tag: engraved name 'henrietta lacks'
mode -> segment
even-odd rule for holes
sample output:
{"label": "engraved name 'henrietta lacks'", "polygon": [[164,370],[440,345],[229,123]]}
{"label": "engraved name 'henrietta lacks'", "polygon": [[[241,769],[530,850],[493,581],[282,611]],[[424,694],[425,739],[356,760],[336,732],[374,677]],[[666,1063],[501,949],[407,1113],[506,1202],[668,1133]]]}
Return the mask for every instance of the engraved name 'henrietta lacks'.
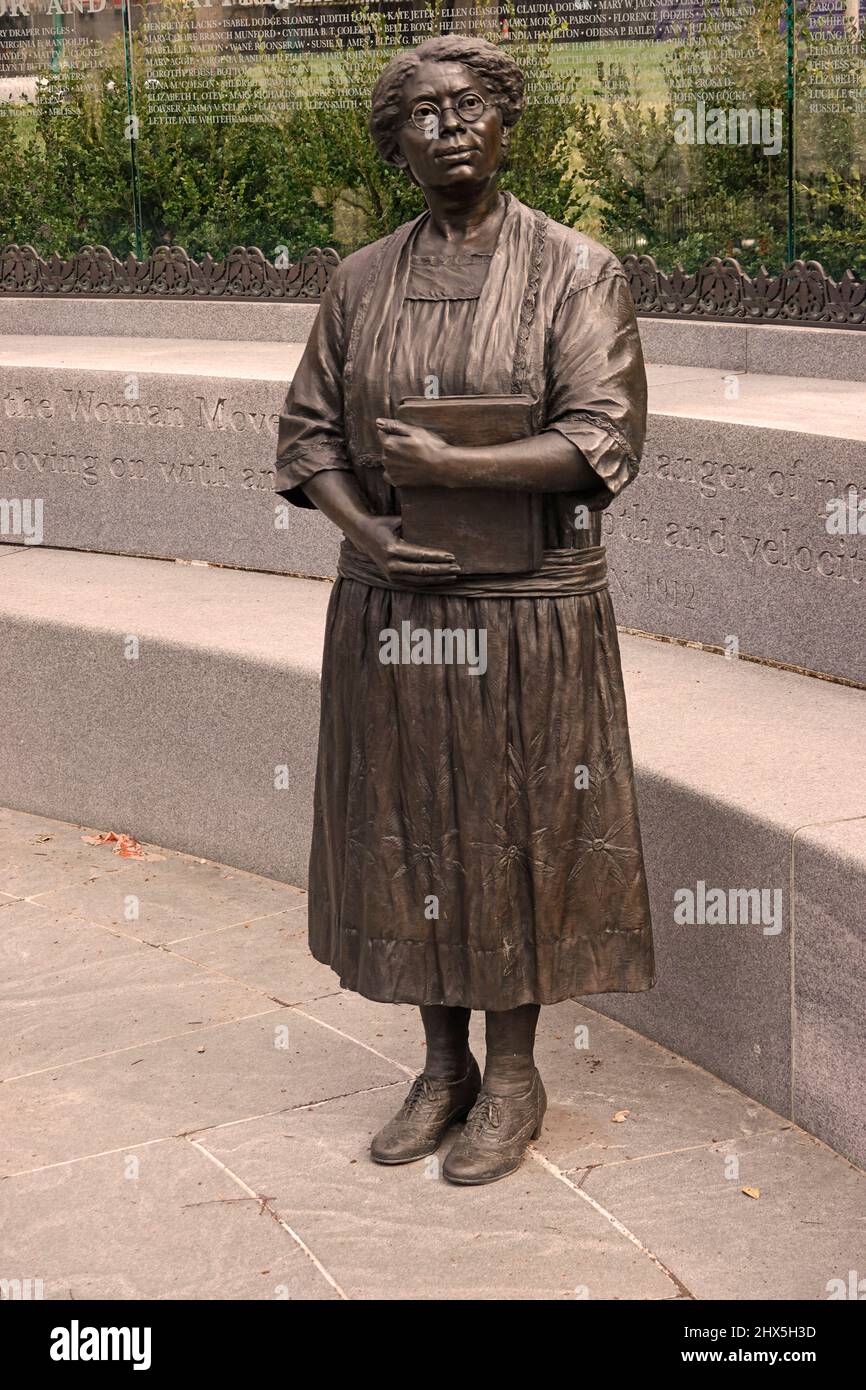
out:
{"label": "engraved name 'henrietta lacks'", "polygon": [[[455,1184],[486,1183],[514,1171],[542,1125],[547,1099],[532,1053],[540,1005],[600,992],[648,990],[655,982],[652,935],[618,644],[599,514],[637,474],[646,424],[646,379],[633,306],[621,264],[609,250],[500,191],[497,178],[523,105],[522,73],[502,49],[483,40],[451,34],[394,57],[373,90],[370,131],[380,154],[422,188],[428,211],[343,261],[328,287],[280,417],[277,490],[297,506],[318,507],[345,535],[327,619],[309,892],[309,939],[312,954],[338,973],[342,986],[374,1000],[420,1005],[427,1044],[426,1063],[399,1112],[374,1137],[370,1154],[378,1163],[404,1163],[434,1152],[453,1121],[467,1119],[441,1170]],[[533,497],[525,525],[541,526],[540,559],[530,570],[483,572],[491,518],[509,497]],[[452,548],[422,543],[426,514],[440,538],[451,509],[461,521],[462,566]],[[467,1042],[472,1009],[487,1012],[484,1080]],[[431,429],[407,420],[408,399],[432,399]],[[502,418],[502,434],[480,435],[464,397],[479,397],[477,420]],[[429,501],[414,508],[411,542],[401,534],[400,498]],[[438,410],[450,412],[450,437],[434,429]],[[520,397],[512,409],[491,410],[490,397]],[[457,654],[480,651],[483,632],[484,672]],[[521,438],[508,430],[526,409]]]}

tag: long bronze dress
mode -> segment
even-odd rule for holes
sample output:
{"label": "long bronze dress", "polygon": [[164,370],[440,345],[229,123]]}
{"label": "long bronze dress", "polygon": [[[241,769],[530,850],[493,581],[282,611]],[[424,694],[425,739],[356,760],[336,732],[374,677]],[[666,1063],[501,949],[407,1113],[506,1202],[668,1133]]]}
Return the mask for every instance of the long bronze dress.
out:
{"label": "long bronze dress", "polygon": [[[326,294],[281,415],[277,489],[298,505],[311,505],[299,486],[321,468],[352,469],[375,513],[394,514],[399,505],[383,475],[374,420],[437,379],[440,395],[528,391],[538,399],[538,428],[558,428],[578,445],[600,477],[597,494],[544,496],[545,556],[540,572],[525,576],[461,577],[441,593],[394,587],[345,541],[328,612],[321,690],[322,706],[309,886],[309,940],[313,955],[336,971],[343,986],[375,1000],[502,1009],[600,992],[646,990],[655,982],[652,938],[615,618],[605,576],[599,512],[636,474],[645,425],[645,376],[633,308],[619,262],[604,248],[506,196],[508,209],[494,254],[419,258],[412,249],[422,218],[344,261]],[[381,635],[406,623],[414,629],[486,629],[487,673],[473,675],[465,664],[382,664]],[[575,507],[590,502],[591,525],[574,527]]]}

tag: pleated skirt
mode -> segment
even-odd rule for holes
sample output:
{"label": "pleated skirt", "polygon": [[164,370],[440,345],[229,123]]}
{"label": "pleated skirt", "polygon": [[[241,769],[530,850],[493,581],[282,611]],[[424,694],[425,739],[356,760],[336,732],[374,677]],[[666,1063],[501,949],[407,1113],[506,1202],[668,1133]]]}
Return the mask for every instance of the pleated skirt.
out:
{"label": "pleated skirt", "polygon": [[[563,597],[481,599],[383,589],[342,577],[334,584],[326,627],[309,889],[309,943],[313,955],[336,971],[342,986],[374,1000],[497,1010],[606,992],[648,990],[655,982],[652,932],[617,633],[609,591]],[[464,633],[462,643],[435,635]]]}

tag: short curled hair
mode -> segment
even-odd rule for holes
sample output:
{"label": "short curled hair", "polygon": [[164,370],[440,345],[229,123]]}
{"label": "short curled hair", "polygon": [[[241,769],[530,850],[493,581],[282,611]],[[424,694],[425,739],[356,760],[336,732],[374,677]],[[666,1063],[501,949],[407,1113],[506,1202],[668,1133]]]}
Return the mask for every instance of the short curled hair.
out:
{"label": "short curled hair", "polygon": [[383,159],[393,165],[398,149],[397,133],[399,128],[402,92],[406,81],[423,61],[459,62],[479,75],[492,94],[500,110],[505,128],[514,126],[521,116],[524,105],[524,81],[521,69],[500,47],[483,39],[457,33],[428,40],[413,49],[396,55],[384,68],[373,90],[368,124],[372,140]]}

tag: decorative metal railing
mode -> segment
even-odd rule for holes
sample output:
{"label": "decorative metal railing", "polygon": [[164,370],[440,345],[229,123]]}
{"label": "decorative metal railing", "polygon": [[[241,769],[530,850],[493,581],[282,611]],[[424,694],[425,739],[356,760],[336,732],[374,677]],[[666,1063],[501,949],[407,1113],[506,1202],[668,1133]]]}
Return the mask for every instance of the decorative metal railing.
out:
{"label": "decorative metal railing", "polygon": [[55,253],[45,260],[31,246],[10,244],[0,249],[0,296],[88,297],[266,301],[319,299],[340,259],[335,250],[312,248],[297,262],[284,268],[269,261],[257,247],[235,247],[219,261],[207,254],[198,262],[181,247],[163,246],[139,261],[132,252],[122,261],[104,246],[85,246],[66,259]]}
{"label": "decorative metal railing", "polygon": [[735,259],[711,258],[692,274],[678,267],[672,273],[661,270],[651,256],[628,255],[623,260],[638,313],[647,316],[710,321],[852,328],[866,328],[866,283],[848,271],[836,282],[817,261],[796,260],[776,274],[763,268],[750,276]]}
{"label": "decorative metal railing", "polygon": [[[105,246],[84,246],[72,256],[42,258],[32,246],[11,244],[0,248],[0,296],[145,298],[254,301],[317,301],[340,259],[333,249],[312,248],[296,263],[284,268],[268,260],[258,247],[235,247],[219,261],[207,254],[198,262],[182,248],[164,245],[140,261],[131,253],[121,261]],[[660,318],[737,323],[774,324],[866,329],[866,283],[847,270],[837,282],[815,261],[795,261],[778,273],[762,269],[750,276],[734,258],[712,258],[693,273],[680,268],[664,272],[649,255],[626,255],[623,261],[638,314]]]}

